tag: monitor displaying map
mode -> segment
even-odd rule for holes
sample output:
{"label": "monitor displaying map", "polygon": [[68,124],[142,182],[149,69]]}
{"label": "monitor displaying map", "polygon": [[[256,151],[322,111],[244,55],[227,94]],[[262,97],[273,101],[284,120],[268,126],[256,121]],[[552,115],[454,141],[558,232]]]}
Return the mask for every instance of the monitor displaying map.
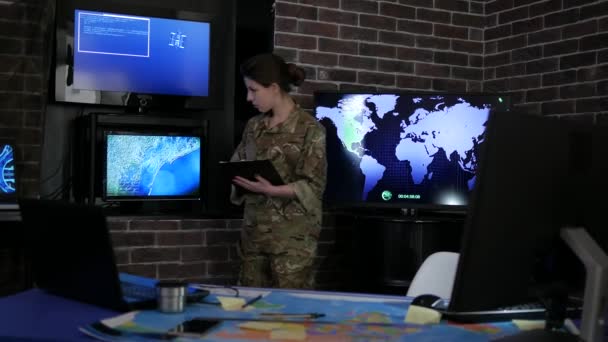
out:
{"label": "monitor displaying map", "polygon": [[490,110],[505,111],[509,109],[509,97],[486,94],[436,94],[422,93],[379,94],[320,92],[315,94],[315,117],[326,127],[327,139],[328,177],[325,195],[325,204],[329,207],[358,206],[386,206],[406,208],[466,208],[468,197],[475,183],[479,148],[483,145],[485,126]]}
{"label": "monitor displaying map", "polygon": [[200,195],[201,155],[201,137],[192,135],[158,134],[131,131],[127,132],[120,132],[109,131],[104,132],[105,140],[105,153],[103,195],[105,201],[120,200],[171,199],[198,199]]}

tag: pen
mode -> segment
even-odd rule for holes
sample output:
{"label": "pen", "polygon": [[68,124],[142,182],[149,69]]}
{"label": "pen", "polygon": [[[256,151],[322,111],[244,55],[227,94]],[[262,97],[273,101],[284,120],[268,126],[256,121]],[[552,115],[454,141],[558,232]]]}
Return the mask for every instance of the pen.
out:
{"label": "pen", "polygon": [[310,318],[314,319],[323,317],[326,315],[322,313],[262,313],[259,315],[267,317],[273,317],[294,318]]}
{"label": "pen", "polygon": [[251,305],[259,300],[264,296],[261,295],[259,295],[249,300],[244,304],[243,304],[241,308],[244,308],[250,305]]}

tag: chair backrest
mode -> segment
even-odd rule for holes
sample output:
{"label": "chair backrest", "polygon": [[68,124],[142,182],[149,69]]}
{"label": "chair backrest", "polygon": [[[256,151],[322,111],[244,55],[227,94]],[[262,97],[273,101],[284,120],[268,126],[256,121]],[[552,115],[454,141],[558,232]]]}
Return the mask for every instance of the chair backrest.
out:
{"label": "chair backrest", "polygon": [[408,289],[407,296],[415,297],[424,294],[432,294],[448,300],[451,297],[453,285],[458,263],[459,254],[454,252],[446,252],[442,251],[433,253],[427,257],[417,271]]}

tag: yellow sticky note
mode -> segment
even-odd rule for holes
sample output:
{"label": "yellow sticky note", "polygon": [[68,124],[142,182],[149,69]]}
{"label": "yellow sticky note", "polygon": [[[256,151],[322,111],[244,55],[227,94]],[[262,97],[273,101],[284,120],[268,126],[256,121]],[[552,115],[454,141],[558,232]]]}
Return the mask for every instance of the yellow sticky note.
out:
{"label": "yellow sticky note", "polygon": [[250,321],[252,322],[248,322],[240,324],[239,323],[239,327],[244,329],[248,329],[260,331],[270,331],[276,329],[280,329],[283,325],[283,323],[277,322],[262,322]]}
{"label": "yellow sticky note", "polygon": [[245,303],[245,299],[240,297],[226,297],[218,296],[217,298],[221,304],[222,308],[225,310],[230,311],[241,310],[243,306]]}
{"label": "yellow sticky note", "polygon": [[301,341],[306,340],[307,335],[305,326],[301,325],[291,324],[285,324],[282,328],[273,330],[271,330],[270,335],[270,340],[294,340]]}
{"label": "yellow sticky note", "polygon": [[545,327],[545,321],[543,320],[531,320],[513,319],[512,322],[521,330],[529,330],[544,329]]}
{"label": "yellow sticky note", "polygon": [[438,324],[441,320],[441,313],[435,310],[415,305],[410,305],[408,309],[407,313],[403,321],[407,323],[422,324]]}

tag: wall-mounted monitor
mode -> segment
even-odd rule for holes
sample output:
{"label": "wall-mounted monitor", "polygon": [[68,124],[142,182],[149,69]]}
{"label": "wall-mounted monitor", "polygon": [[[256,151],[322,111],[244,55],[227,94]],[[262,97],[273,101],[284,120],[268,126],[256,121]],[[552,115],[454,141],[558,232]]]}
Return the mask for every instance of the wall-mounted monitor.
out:
{"label": "wall-mounted monitor", "polygon": [[198,200],[201,196],[202,165],[204,157],[201,146],[203,137],[197,135],[189,134],[133,129],[104,130],[103,145],[103,162],[102,199],[106,202],[132,200],[140,201],[153,200]]}
{"label": "wall-mounted monitor", "polygon": [[315,96],[315,116],[326,128],[327,138],[328,178],[325,197],[326,207],[347,207],[356,206],[447,209],[458,211],[466,209],[469,195],[474,186],[479,150],[483,144],[486,121],[491,110],[505,111],[509,109],[509,96],[486,94],[389,93],[317,92]]}
{"label": "wall-mounted monitor", "polygon": [[217,21],[213,14],[200,12],[191,12],[174,9],[163,9],[146,6],[76,0],[58,4],[55,63],[54,94],[55,101],[132,107],[165,108],[205,108],[221,106],[222,89],[219,80],[222,74],[221,51],[222,44],[218,42]]}

